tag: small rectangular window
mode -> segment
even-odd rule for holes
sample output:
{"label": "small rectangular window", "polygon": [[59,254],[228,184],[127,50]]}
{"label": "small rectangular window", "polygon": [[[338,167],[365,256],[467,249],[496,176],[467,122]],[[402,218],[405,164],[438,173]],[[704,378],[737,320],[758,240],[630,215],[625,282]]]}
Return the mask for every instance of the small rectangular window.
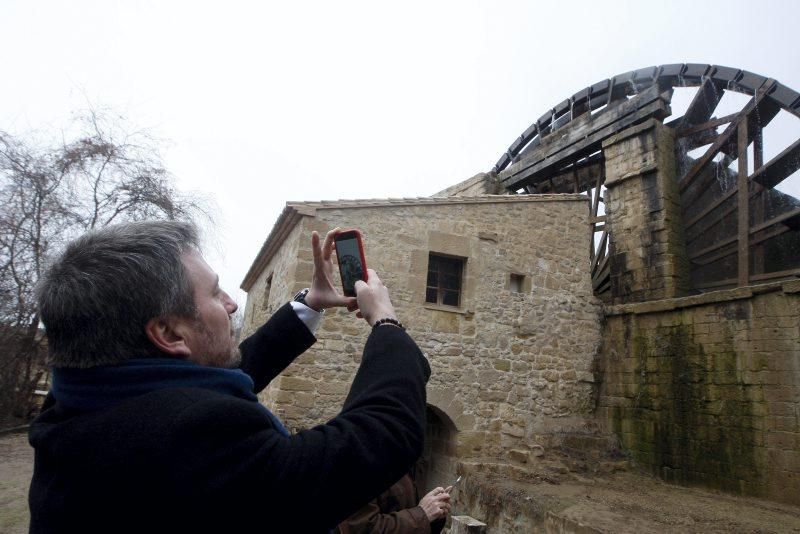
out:
{"label": "small rectangular window", "polygon": [[525,276],[523,275],[511,273],[509,281],[509,290],[512,292],[519,293],[523,292],[523,287]]}
{"label": "small rectangular window", "polygon": [[273,272],[268,277],[266,281],[263,300],[262,303],[262,310],[268,310],[269,300],[273,278]]}
{"label": "small rectangular window", "polygon": [[456,307],[460,306],[463,280],[464,259],[444,256],[430,253],[429,258],[426,293],[426,302]]}

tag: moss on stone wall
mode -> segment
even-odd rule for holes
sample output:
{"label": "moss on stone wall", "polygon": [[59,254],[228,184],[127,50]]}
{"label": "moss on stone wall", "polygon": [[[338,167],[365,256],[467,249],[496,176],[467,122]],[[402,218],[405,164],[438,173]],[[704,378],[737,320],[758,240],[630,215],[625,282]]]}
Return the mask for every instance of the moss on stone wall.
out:
{"label": "moss on stone wall", "polygon": [[[676,306],[659,312],[608,315],[598,370],[603,379],[599,395],[599,412],[619,438],[623,448],[640,464],[666,480],[679,483],[694,483],[738,493],[774,498],[787,502],[800,503],[800,486],[798,482],[800,425],[796,423],[800,388],[798,332],[797,297],[787,292],[774,291],[742,298],[687,307]],[[795,420],[778,414],[795,414]]]}

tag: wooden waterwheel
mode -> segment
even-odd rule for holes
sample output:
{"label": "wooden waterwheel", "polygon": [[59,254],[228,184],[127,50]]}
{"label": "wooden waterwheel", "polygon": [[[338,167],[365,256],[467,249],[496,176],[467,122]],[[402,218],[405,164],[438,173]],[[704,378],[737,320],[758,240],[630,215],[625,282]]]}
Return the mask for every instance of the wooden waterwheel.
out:
{"label": "wooden waterwheel", "polygon": [[[655,117],[662,121],[669,116],[676,142],[676,179],[680,193],[686,250],[691,267],[692,289],[697,292],[800,276],[800,199],[800,185],[778,188],[788,177],[800,177],[800,138],[783,144],[768,161],[764,161],[764,131],[782,111],[794,120],[800,118],[800,94],[775,80],[740,69],[706,64],[671,64],[634,70],[590,85],[546,112],[515,140],[493,168],[504,188],[516,194],[585,193],[589,196],[589,258],[595,293],[604,298],[610,290],[609,248],[614,242],[604,213],[604,168],[603,141],[631,126]],[[675,88],[697,88],[681,116],[671,114],[670,104]],[[720,117],[714,116],[726,92],[749,96],[739,108]]]}

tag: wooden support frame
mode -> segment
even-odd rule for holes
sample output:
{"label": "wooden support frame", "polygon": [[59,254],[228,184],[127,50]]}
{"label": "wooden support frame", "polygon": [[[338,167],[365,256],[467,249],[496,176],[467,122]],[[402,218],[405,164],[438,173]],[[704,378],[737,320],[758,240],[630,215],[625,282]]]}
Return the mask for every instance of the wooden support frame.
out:
{"label": "wooden support frame", "polygon": [[[730,152],[724,148],[734,139],[734,133],[738,131],[739,124],[743,122],[750,122],[752,113],[759,109],[760,104],[764,101],[768,92],[775,84],[774,80],[771,80],[765,84],[764,88],[758,91],[745,107],[729,125],[706,152],[699,158],[695,162],[686,174],[679,181],[679,191],[684,192],[693,181],[699,174],[702,169],[721,151]],[[759,123],[762,125],[772,119],[778,111],[774,105],[770,105],[770,110],[774,109],[774,113],[764,113],[763,121]],[[755,131],[755,122],[749,130]],[[745,140],[745,145],[749,144],[749,140]],[[736,146],[742,144],[736,142]]]}
{"label": "wooden support frame", "polygon": [[748,121],[744,120],[738,123],[738,171],[737,184],[738,212],[737,222],[738,244],[738,277],[739,285],[748,285],[750,273],[749,221],[750,217],[749,200],[748,166]]}

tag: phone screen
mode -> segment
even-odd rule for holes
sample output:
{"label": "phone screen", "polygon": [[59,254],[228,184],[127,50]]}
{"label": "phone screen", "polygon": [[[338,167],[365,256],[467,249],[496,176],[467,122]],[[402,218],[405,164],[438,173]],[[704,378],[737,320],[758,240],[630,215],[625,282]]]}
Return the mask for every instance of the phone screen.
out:
{"label": "phone screen", "polygon": [[343,291],[346,296],[355,296],[355,281],[364,279],[364,266],[362,263],[362,252],[359,246],[359,240],[354,232],[347,232],[336,237],[335,242],[337,256],[342,283]]}

